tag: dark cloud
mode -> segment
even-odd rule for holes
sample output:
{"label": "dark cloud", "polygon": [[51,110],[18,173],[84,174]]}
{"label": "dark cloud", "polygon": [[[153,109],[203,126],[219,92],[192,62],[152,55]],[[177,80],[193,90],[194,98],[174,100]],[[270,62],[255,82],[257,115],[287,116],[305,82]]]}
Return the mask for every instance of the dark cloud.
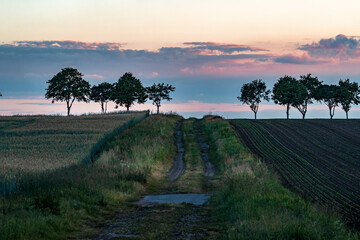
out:
{"label": "dark cloud", "polygon": [[310,65],[322,63],[326,62],[327,61],[312,59],[309,55],[305,54],[301,56],[299,56],[288,54],[290,55],[285,55],[277,57],[274,58],[273,61],[278,63],[291,64],[306,65]]}
{"label": "dark cloud", "polygon": [[[17,76],[25,77],[26,76],[52,76],[62,68],[67,67],[75,67],[88,76],[102,76],[92,79],[106,79],[110,77],[116,76],[123,72],[128,71],[145,75],[153,76],[153,72],[158,72],[160,76],[172,76],[185,73],[181,69],[188,67],[195,68],[207,65],[215,65],[222,62],[240,59],[252,59],[261,61],[270,57],[266,54],[258,54],[240,53],[239,50],[252,49],[249,47],[240,47],[240,45],[222,45],[215,43],[198,43],[188,44],[184,47],[163,47],[155,51],[128,49],[120,49],[123,44],[113,43],[90,43],[70,41],[22,41],[9,44],[4,44],[0,45],[0,77]],[[215,53],[208,52],[216,49],[223,49],[215,54]]]}
{"label": "dark cloud", "polygon": [[360,40],[356,37],[351,37],[339,34],[334,38],[322,39],[318,42],[315,42],[311,44],[306,44],[299,47],[299,49],[308,52],[310,56],[317,57],[336,57],[344,59],[349,58],[353,58],[360,57]]}
{"label": "dark cloud", "polygon": [[223,53],[230,54],[237,52],[250,51],[268,51],[265,49],[257,48],[246,45],[230,44],[223,44],[212,42],[186,42],[182,44],[193,46],[190,48],[195,49],[200,49],[214,51],[218,51]]}

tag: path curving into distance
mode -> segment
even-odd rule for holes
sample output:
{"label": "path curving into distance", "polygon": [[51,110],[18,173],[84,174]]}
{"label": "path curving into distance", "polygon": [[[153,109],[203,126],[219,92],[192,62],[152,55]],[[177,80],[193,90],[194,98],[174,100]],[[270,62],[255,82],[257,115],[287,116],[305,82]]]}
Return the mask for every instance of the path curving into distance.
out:
{"label": "path curving into distance", "polygon": [[[178,240],[193,239],[205,239],[209,234],[203,224],[208,221],[211,211],[207,205],[212,195],[203,191],[200,193],[179,192],[178,190],[173,191],[173,187],[182,184],[181,181],[173,182],[182,176],[185,171],[185,163],[184,156],[185,154],[183,124],[185,120],[181,120],[177,124],[175,128],[174,134],[177,151],[172,168],[169,172],[166,181],[170,184],[164,183],[165,188],[160,190],[166,194],[145,195],[138,201],[133,203],[126,208],[122,209],[109,221],[97,226],[98,233],[92,236],[83,239],[101,240],[112,239],[146,239],[153,234],[160,236],[159,233],[165,234],[157,239],[174,239]],[[215,176],[216,170],[214,165],[209,162],[208,154],[209,146],[205,141],[199,126],[200,122],[198,120],[191,124],[193,128],[188,130],[197,137],[192,139],[192,143],[196,145],[197,141],[200,147],[200,153],[197,147],[196,152],[201,154],[201,158],[204,163],[203,174],[207,177]],[[190,178],[185,181],[203,181],[198,178]],[[201,166],[196,174],[202,175]],[[205,181],[212,181],[209,177]],[[194,174],[191,170],[189,174]],[[172,192],[167,195],[166,192]]]}
{"label": "path curving into distance", "polygon": [[182,120],[177,123],[175,130],[175,134],[174,134],[176,141],[177,152],[175,157],[173,166],[168,175],[167,181],[171,181],[170,182],[174,181],[178,178],[184,173],[185,169],[184,155],[185,151],[183,144],[183,133],[181,129],[184,120]]}
{"label": "path curving into distance", "polygon": [[204,163],[204,175],[208,177],[213,177],[217,171],[215,165],[210,162],[209,159],[208,153],[209,147],[209,145],[207,144],[202,136],[199,124],[200,124],[199,121],[201,120],[196,120],[193,125],[193,128],[197,138],[197,140],[200,146],[201,153],[201,157]]}

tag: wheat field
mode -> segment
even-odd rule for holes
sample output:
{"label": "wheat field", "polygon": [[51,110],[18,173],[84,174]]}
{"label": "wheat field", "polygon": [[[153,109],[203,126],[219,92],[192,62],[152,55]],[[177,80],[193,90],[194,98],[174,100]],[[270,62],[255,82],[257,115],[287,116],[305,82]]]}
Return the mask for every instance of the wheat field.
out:
{"label": "wheat field", "polygon": [[130,113],[74,116],[64,117],[66,116],[4,116],[0,117],[0,175],[7,175],[19,172],[38,172],[57,169],[78,163],[88,155],[93,145],[103,138],[107,134],[132,119],[143,116],[146,112],[134,112]]}

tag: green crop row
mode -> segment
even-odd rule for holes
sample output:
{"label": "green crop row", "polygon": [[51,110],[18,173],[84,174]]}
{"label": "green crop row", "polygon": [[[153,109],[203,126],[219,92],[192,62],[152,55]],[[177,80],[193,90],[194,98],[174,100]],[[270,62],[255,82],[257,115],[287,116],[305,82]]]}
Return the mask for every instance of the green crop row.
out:
{"label": "green crop row", "polygon": [[[305,198],[313,200],[321,204],[325,203],[329,207],[335,207],[342,213],[347,223],[355,227],[359,227],[360,221],[358,218],[360,211],[359,177],[353,174],[353,165],[348,163],[351,154],[356,155],[358,149],[356,148],[345,153],[346,149],[337,149],[332,146],[333,141],[344,141],[343,137],[338,136],[331,131],[326,130],[327,138],[323,138],[325,130],[320,127],[315,127],[307,121],[291,121],[269,120],[254,121],[248,120],[233,120],[232,122],[241,136],[246,140],[246,144],[267,163],[280,175],[286,186],[293,190],[302,194]],[[329,159],[328,154],[335,157]]]}

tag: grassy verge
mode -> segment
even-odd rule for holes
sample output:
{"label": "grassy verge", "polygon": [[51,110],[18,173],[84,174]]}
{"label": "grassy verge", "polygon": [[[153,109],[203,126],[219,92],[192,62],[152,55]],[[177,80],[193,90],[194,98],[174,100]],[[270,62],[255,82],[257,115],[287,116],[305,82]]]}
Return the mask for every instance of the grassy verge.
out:
{"label": "grassy verge", "polygon": [[219,118],[209,116],[202,121],[202,126],[207,133],[208,137],[211,141],[211,146],[215,147],[216,151],[211,153],[213,159],[218,159],[220,168],[224,177],[221,187],[214,197],[212,204],[216,210],[214,214],[220,217],[228,226],[228,232],[220,239],[359,239],[359,234],[348,231],[338,215],[311,204],[283,187],[278,180],[275,174],[269,171],[266,166],[255,159],[239,140],[236,136],[236,132],[232,129],[229,123]]}
{"label": "grassy verge", "polygon": [[25,190],[6,198],[0,198],[0,239],[63,239],[77,236],[77,229],[82,229],[82,234],[96,222],[100,221],[113,211],[120,206],[125,206],[130,201],[137,199],[141,194],[158,190],[160,181],[165,177],[165,172],[170,168],[175,152],[173,130],[180,117],[176,116],[152,116],[131,127],[118,136],[105,147],[108,151],[104,152],[94,164],[83,166],[73,166],[34,176],[29,175],[24,181],[23,185]]}

